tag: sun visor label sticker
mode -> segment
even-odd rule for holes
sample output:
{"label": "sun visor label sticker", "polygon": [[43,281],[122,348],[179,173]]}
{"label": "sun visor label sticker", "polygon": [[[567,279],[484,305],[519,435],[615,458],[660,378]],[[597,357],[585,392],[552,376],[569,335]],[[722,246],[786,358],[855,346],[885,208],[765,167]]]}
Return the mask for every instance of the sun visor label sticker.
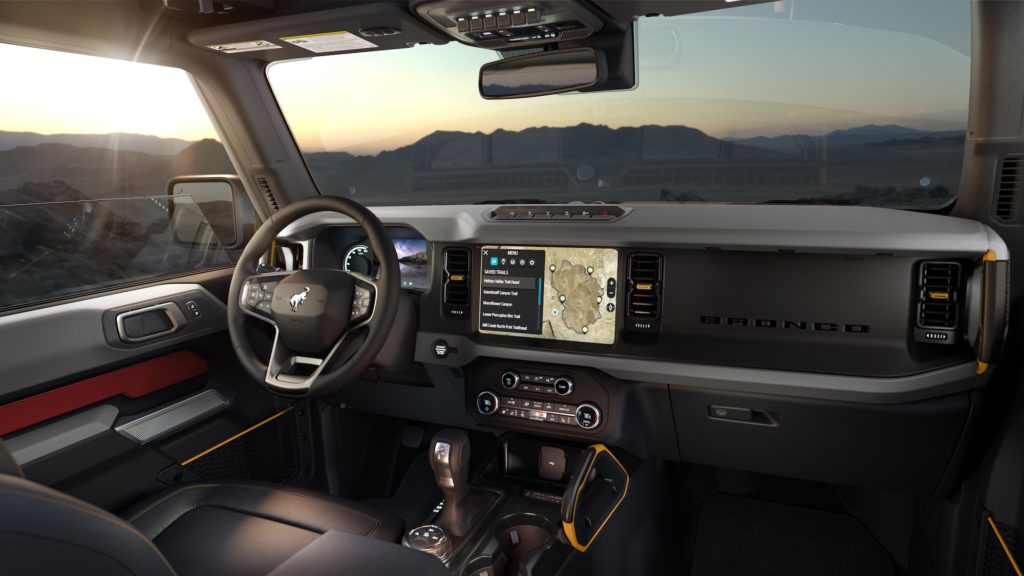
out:
{"label": "sun visor label sticker", "polygon": [[288,37],[283,37],[279,39],[296,46],[315,53],[328,53],[370,49],[377,48],[377,45],[347,31],[334,32]]}
{"label": "sun visor label sticker", "polygon": [[255,40],[257,41],[236,42],[232,43],[207,45],[206,47],[219,52],[231,54],[279,49],[283,47],[264,40]]}

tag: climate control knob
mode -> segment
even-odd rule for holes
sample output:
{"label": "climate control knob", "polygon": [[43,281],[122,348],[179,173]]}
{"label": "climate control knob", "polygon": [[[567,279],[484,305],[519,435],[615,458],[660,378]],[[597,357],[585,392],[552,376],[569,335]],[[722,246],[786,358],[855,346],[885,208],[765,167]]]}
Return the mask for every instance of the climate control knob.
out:
{"label": "climate control knob", "polygon": [[520,376],[518,372],[514,370],[505,370],[501,376],[501,383],[504,388],[509,389],[513,389],[517,387],[520,380]]}
{"label": "climate control knob", "polygon": [[574,382],[572,378],[568,376],[561,376],[555,380],[554,387],[555,392],[560,395],[566,396],[572,393],[574,389]]}
{"label": "climate control knob", "polygon": [[499,407],[499,399],[497,395],[490,391],[483,391],[476,397],[476,407],[479,413],[483,415],[491,415],[498,411]]}
{"label": "climate control knob", "polygon": [[597,406],[591,403],[583,403],[578,406],[575,413],[575,418],[577,423],[581,428],[589,430],[598,427],[601,422],[601,411]]}

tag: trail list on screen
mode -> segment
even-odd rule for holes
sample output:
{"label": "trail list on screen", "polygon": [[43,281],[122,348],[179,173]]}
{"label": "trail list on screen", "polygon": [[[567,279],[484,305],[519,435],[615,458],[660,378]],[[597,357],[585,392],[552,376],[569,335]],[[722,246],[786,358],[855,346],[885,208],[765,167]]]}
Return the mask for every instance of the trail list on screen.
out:
{"label": "trail list on screen", "polygon": [[481,330],[515,334],[538,335],[542,333],[542,311],[545,263],[545,250],[484,248],[482,252],[482,266],[480,324]]}
{"label": "trail list on screen", "polygon": [[481,247],[481,267],[479,327],[481,333],[487,333],[599,344],[613,344],[616,338],[618,282],[618,250],[604,248],[496,246]]}

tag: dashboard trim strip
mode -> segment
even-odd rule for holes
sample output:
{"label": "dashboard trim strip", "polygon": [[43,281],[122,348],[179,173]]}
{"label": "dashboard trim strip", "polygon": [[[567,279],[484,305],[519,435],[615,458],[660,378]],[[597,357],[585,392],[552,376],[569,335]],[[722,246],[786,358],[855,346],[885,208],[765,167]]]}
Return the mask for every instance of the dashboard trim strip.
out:
{"label": "dashboard trim strip", "polygon": [[[442,333],[418,332],[415,361],[451,367],[465,366],[482,357],[498,358],[517,361],[592,367],[622,380],[646,382],[725,392],[795,397],[805,399],[881,404],[904,403],[968,391],[977,384],[976,364],[971,362],[914,375],[890,378],[877,378],[694,364],[590,354],[480,344],[464,336]],[[433,343],[439,339],[447,340],[449,347],[459,350],[444,359],[437,359],[432,353]]]}

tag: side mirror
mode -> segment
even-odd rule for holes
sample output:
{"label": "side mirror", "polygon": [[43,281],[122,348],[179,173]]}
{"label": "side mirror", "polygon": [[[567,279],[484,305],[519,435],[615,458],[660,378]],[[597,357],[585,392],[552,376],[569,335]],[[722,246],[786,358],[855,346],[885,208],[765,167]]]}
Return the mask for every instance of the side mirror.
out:
{"label": "side mirror", "polygon": [[175,243],[196,247],[216,245],[229,249],[244,247],[255,226],[255,213],[239,178],[232,175],[177,176],[168,182],[168,194],[170,202],[172,234]]}
{"label": "side mirror", "polygon": [[591,47],[537,53],[495,61],[484,65],[480,71],[479,88],[481,96],[486,99],[505,99],[537,96],[582,90],[597,85],[606,74],[606,67],[600,53]]}

